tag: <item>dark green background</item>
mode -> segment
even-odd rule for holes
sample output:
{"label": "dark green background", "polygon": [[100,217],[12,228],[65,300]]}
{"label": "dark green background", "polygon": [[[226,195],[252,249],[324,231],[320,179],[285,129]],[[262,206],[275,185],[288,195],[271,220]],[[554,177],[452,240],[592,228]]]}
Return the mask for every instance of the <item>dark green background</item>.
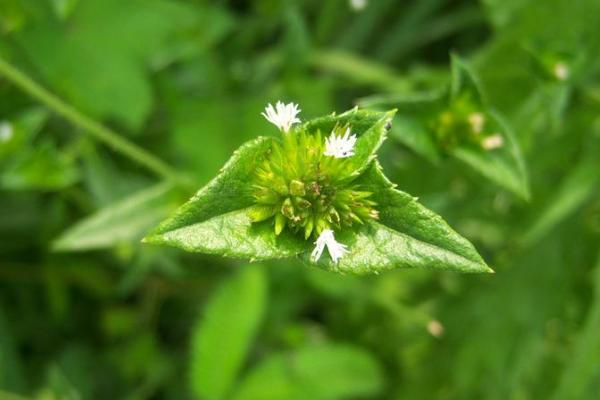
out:
{"label": "dark green background", "polygon": [[[422,399],[595,399],[600,389],[600,3],[595,0],[395,0],[370,0],[362,11],[352,9],[347,0],[307,1],[95,0],[1,0],[0,5],[0,57],[81,112],[147,150],[193,181],[194,190],[207,182],[244,140],[277,133],[260,115],[266,103],[281,100],[298,102],[302,120],[351,108],[362,96],[407,94],[444,86],[449,78],[449,55],[452,50],[468,60],[480,77],[488,102],[506,117],[522,148],[530,174],[532,200],[525,203],[449,157],[436,167],[390,137],[379,154],[389,178],[446,219],[460,233],[473,242],[496,274],[483,276],[404,269],[371,277],[340,276],[284,261],[249,267],[247,263],[139,244],[144,232],[190,195],[190,189],[173,189],[137,162],[93,138],[76,122],[61,117],[0,74],[0,123],[11,127],[10,137],[0,137],[0,399]],[[557,59],[571,67],[568,81],[560,82],[550,74]],[[103,214],[90,226],[73,225],[99,212]]]}

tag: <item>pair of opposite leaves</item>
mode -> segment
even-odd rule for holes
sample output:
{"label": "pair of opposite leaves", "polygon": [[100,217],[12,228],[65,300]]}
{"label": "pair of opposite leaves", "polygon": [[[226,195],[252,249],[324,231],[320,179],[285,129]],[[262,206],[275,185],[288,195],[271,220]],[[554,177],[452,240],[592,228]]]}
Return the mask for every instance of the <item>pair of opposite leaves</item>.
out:
{"label": "pair of opposite leaves", "polygon": [[277,138],[260,137],[241,146],[214,179],[145,238],[145,242],[174,246],[188,251],[259,260],[279,259],[299,256],[306,263],[334,271],[364,274],[405,267],[416,267],[469,272],[491,272],[472,244],[449,227],[442,218],[419,203],[417,199],[397,189],[384,175],[376,157],[376,152],[385,138],[395,111],[382,112],[354,109],[339,115],[334,114],[305,122],[303,128],[309,133],[329,133],[337,126],[350,126],[358,138],[354,149],[355,153],[349,160],[356,177],[354,181],[361,189],[372,193],[370,198],[377,203],[380,218],[336,232],[336,239],[348,246],[349,252],[336,263],[325,256],[316,261],[309,256],[314,245],[300,234],[296,235],[286,229],[278,236],[268,224],[252,222],[250,211],[255,203],[252,193],[253,176]]}

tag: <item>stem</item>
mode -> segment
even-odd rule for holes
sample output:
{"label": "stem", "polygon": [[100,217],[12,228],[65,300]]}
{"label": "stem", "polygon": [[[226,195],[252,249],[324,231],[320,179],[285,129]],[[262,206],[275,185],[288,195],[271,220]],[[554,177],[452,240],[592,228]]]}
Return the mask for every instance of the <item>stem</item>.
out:
{"label": "stem", "polygon": [[361,84],[367,84],[379,87],[388,92],[403,92],[408,90],[412,87],[409,81],[398,76],[394,70],[386,65],[371,61],[360,57],[348,52],[337,50],[320,50],[312,53],[310,60],[313,66],[343,75],[345,77]]}
{"label": "stem", "polygon": [[175,182],[187,188],[192,185],[188,178],[182,176],[161,160],[142,148],[124,138],[115,132],[83,114],[45,89],[0,57],[0,74],[4,75],[11,82],[61,116],[90,135],[143,166],[149,170],[162,177]]}

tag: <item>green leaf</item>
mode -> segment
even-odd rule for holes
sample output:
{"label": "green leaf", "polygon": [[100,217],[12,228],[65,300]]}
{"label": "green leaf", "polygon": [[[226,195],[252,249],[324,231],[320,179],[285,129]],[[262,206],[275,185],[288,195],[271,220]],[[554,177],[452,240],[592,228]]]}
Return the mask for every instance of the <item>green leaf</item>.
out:
{"label": "green leaf", "polygon": [[264,159],[266,152],[271,146],[273,138],[260,137],[242,145],[233,155],[221,170],[220,174],[212,180],[204,187],[197,192],[195,196],[177,210],[172,216],[162,223],[152,232],[151,237],[204,221],[218,215],[248,207],[253,204],[250,182],[256,168]]}
{"label": "green leaf", "polygon": [[255,265],[243,267],[232,277],[227,280],[212,297],[207,305],[203,315],[193,330],[191,347],[190,384],[193,392],[200,399],[214,400],[225,398],[230,391],[258,330],[267,300],[267,281],[262,267]]}
{"label": "green leaf", "polygon": [[148,189],[143,190],[104,208],[79,222],[60,235],[53,243],[53,251],[82,251],[109,248],[123,242],[132,242],[140,240],[146,230],[165,216],[172,207],[173,186],[169,184],[160,184]]}
{"label": "green leaf", "polygon": [[232,398],[236,400],[299,400],[303,399],[324,400],[332,400],[354,398],[372,398],[380,392],[383,386],[382,370],[370,354],[359,348],[347,345],[335,344],[329,344],[311,347],[306,347],[290,354],[276,354],[266,359],[247,375]]}
{"label": "green leaf", "polygon": [[475,146],[459,146],[451,152],[457,158],[471,167],[479,173],[497,184],[527,200],[530,196],[528,179],[524,161],[517,141],[507,123],[494,111],[488,108],[481,92],[481,85],[478,78],[465,61],[456,54],[452,54],[451,59],[452,78],[450,87],[451,101],[466,94],[483,110],[487,120],[486,123],[490,131],[501,135],[504,145],[499,148],[489,151]]}
{"label": "green leaf", "polygon": [[[482,94],[479,81],[465,61],[453,53],[451,68],[452,72],[449,93],[443,91],[399,96],[382,96],[366,99],[365,104],[377,107],[394,105],[398,109],[391,135],[406,146],[435,164],[439,163],[445,153],[451,155],[462,161],[487,179],[527,200],[530,196],[528,176],[519,145],[507,123],[493,110],[487,107]],[[455,117],[465,118],[452,108],[456,101],[463,107],[472,107],[473,111],[485,116],[486,134],[493,135],[497,134],[501,136],[503,143],[501,147],[489,150],[469,142],[458,142],[455,147],[447,148],[437,141],[433,123],[442,112],[449,112]]]}
{"label": "green leaf", "polygon": [[398,115],[395,119],[395,123],[391,131],[391,136],[398,140],[418,154],[435,164],[439,164],[441,158],[441,154],[431,136],[428,128],[419,119],[406,115]]}
{"label": "green leaf", "polygon": [[55,0],[53,4],[59,15],[70,18],[57,21],[54,11],[39,15],[34,24],[30,24],[14,38],[38,71],[58,94],[93,116],[115,118],[132,130],[139,129],[152,108],[152,89],[146,77],[145,64],[164,45],[164,41],[177,30],[190,25],[194,21],[192,9],[180,3],[157,0],[135,0],[124,2],[117,0],[89,0],[76,2]]}
{"label": "green leaf", "polygon": [[550,202],[535,221],[523,235],[521,239],[522,243],[526,245],[530,245],[534,243],[575,210],[592,195],[600,183],[600,164],[598,163],[596,154],[592,154],[583,160],[575,167],[563,181]]}
{"label": "green leaf", "polygon": [[264,223],[253,224],[250,216],[252,207],[215,216],[202,222],[167,231],[161,234],[145,237],[144,242],[149,243],[167,245],[180,248],[190,252],[197,252],[211,254],[218,254],[232,257],[256,260],[265,260],[292,257],[305,250],[308,243],[286,231],[276,236],[271,225]]}
{"label": "green leaf", "polygon": [[42,190],[60,190],[73,184],[79,179],[79,174],[72,156],[60,151],[52,141],[45,140],[35,146],[24,149],[12,160],[11,164],[0,173],[0,188],[12,190],[29,190],[33,189]]}
{"label": "green leaf", "polygon": [[427,122],[444,107],[447,100],[446,90],[436,92],[426,92],[401,95],[380,95],[368,97],[360,100],[359,104],[364,107],[383,109],[396,106],[397,112],[389,135],[399,141],[418,154],[435,164],[440,162],[442,155],[435,142]]}
{"label": "green leaf", "polygon": [[13,118],[0,120],[0,170],[4,171],[24,152],[31,150],[33,140],[45,123],[48,116],[48,112],[42,109],[32,108],[21,113]]}
{"label": "green leaf", "polygon": [[420,205],[413,197],[393,189],[392,185],[381,173],[374,154],[384,137],[393,112],[371,112],[352,110],[337,116],[333,115],[306,122],[306,128],[313,131],[329,132],[338,124],[351,126],[359,137],[356,147],[356,154],[347,160],[355,163],[358,175],[356,182],[363,191],[371,192],[380,214],[380,222],[355,226],[339,232],[339,241],[349,246],[350,252],[337,264],[333,264],[325,254],[317,264],[310,257],[314,244],[286,229],[275,233],[270,221],[256,222],[256,214],[265,211],[257,208],[251,194],[252,175],[269,150],[273,139],[259,138],[242,146],[227,163],[220,174],[168,219],[144,238],[145,242],[176,247],[189,251],[255,260],[277,259],[298,256],[307,263],[335,271],[361,274],[377,272],[400,267],[434,268],[466,272],[489,272],[489,269],[470,243],[452,230],[439,216]]}
{"label": "green leaf", "polygon": [[489,124],[494,126],[494,132],[501,135],[504,145],[499,148],[488,151],[478,148],[470,146],[460,146],[452,151],[452,155],[463,162],[468,165],[480,174],[500,186],[516,194],[525,200],[529,200],[530,196],[529,182],[524,160],[519,146],[512,131],[501,117],[497,114],[490,111],[486,115]]}
{"label": "green leaf", "polygon": [[347,244],[351,250],[337,265],[325,258],[321,258],[319,265],[336,271],[358,273],[375,273],[395,268],[421,268],[444,269],[465,272],[492,272],[475,249],[471,243],[450,228],[440,216],[418,203],[417,199],[403,192],[396,190],[394,185],[382,174],[381,168],[377,163],[373,163],[360,180],[366,189],[373,192],[373,200],[377,202],[381,220],[364,225],[356,232],[350,232],[340,237],[340,241]]}
{"label": "green leaf", "polygon": [[363,274],[368,273],[376,273],[397,268],[425,268],[466,272],[492,272],[483,261],[474,261],[464,257],[438,246],[418,240],[404,233],[397,231],[386,226],[375,222],[370,222],[355,232],[340,235],[339,240],[353,249],[336,264],[332,263],[329,259],[324,257],[319,260],[319,264],[325,266],[329,269],[337,272]]}
{"label": "green leaf", "polygon": [[558,400],[567,398],[577,400],[591,399],[595,397],[598,384],[598,365],[600,365],[600,337],[598,333],[600,330],[600,254],[596,266],[591,272],[594,291],[594,298],[589,309],[584,325],[574,341],[572,355],[566,359],[566,364],[564,368],[560,383],[552,399]]}
{"label": "green leaf", "polygon": [[484,103],[483,96],[481,90],[481,85],[477,76],[473,72],[468,64],[459,56],[453,53],[451,56],[451,69],[450,96],[452,100],[462,95],[467,94],[476,104],[481,105]]}
{"label": "green leaf", "polygon": [[447,96],[446,92],[431,92],[429,93],[421,93],[399,98],[393,103],[398,110],[390,133],[392,137],[398,140],[408,147],[434,164],[438,165],[443,156],[440,150],[437,146],[431,133],[431,129],[426,122],[436,113],[443,109]]}
{"label": "green leaf", "polygon": [[382,112],[363,110],[355,108],[338,115],[332,114],[332,115],[314,119],[305,123],[306,129],[310,132],[320,130],[324,136],[328,136],[336,125],[344,126],[347,125],[351,128],[351,132],[358,137],[354,150],[355,154],[347,160],[353,165],[353,170],[358,174],[362,172],[376,156],[377,151],[385,139],[387,131],[391,126],[391,122],[395,111]]}

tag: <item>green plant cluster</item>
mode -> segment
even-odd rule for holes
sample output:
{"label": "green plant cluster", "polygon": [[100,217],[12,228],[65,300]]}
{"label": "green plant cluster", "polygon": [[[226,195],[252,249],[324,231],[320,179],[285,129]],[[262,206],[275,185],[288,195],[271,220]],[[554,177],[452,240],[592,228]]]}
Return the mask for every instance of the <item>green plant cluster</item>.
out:
{"label": "green plant cluster", "polygon": [[[378,213],[375,202],[369,199],[373,193],[363,190],[353,182],[357,177],[351,163],[345,158],[338,158],[324,155],[325,149],[325,140],[321,132],[308,132],[303,127],[284,134],[281,143],[275,141],[265,160],[257,170],[254,179],[254,195],[256,203],[251,216],[254,223],[271,219],[275,234],[279,235],[286,226],[295,232],[301,231],[306,240],[313,235],[316,239],[325,229],[340,229],[350,227],[354,224],[361,224],[371,219],[378,219]],[[333,129],[332,134],[341,137],[351,127],[337,126]]]}
{"label": "green plant cluster", "polygon": [[469,96],[463,95],[452,103],[449,109],[444,110],[437,115],[430,123],[435,139],[440,145],[444,149],[449,152],[460,144],[465,144],[474,146],[484,148],[484,140],[488,137],[492,136],[493,132],[489,132],[486,126],[486,122],[487,116],[479,109],[475,106]]}

